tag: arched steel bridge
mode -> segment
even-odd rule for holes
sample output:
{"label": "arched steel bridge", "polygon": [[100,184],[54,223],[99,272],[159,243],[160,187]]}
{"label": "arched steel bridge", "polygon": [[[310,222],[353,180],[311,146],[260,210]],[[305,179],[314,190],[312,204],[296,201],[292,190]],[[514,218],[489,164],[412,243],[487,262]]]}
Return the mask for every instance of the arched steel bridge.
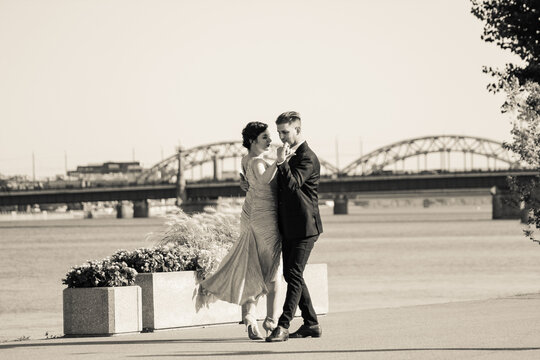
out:
{"label": "arched steel bridge", "polygon": [[[509,151],[503,148],[502,143],[486,138],[458,135],[440,135],[438,136],[428,136],[409,139],[401,141],[382,147],[359,158],[341,170],[340,174],[353,175],[366,175],[375,174],[382,171],[389,166],[402,162],[409,158],[416,157],[418,161],[418,172],[421,172],[420,159],[424,157],[424,170],[427,170],[427,155],[437,153],[441,154],[440,169],[450,169],[451,153],[463,153],[462,170],[474,169],[474,155],[486,157],[487,163],[487,168],[491,169],[490,158],[495,169],[498,160],[509,168],[519,167],[519,163]],[[469,157],[469,166],[467,166],[467,157]]]}
{"label": "arched steel bridge", "polygon": [[[206,164],[213,164],[213,179],[217,179],[220,165],[223,169],[223,161],[231,158],[236,176],[238,164],[241,158],[247,154],[247,149],[242,146],[242,142],[238,141],[231,141],[229,142],[221,142],[198,146],[193,148],[181,151],[181,161],[183,171],[192,170],[197,167],[201,167]],[[144,171],[138,179],[138,183],[146,183],[155,181],[170,182],[175,180],[178,172],[178,154],[174,154]],[[336,167],[323,159],[319,159],[321,164],[321,175],[328,175],[336,174],[338,170]],[[271,148],[265,157],[270,160],[276,158],[276,151],[279,145],[271,144]]]}
{"label": "arched steel bridge", "polygon": [[[418,172],[422,171],[421,161],[423,156],[423,170],[428,170],[428,155],[440,153],[440,169],[450,169],[451,153],[463,153],[462,170],[474,170],[474,157],[485,157],[488,165],[482,168],[493,169],[497,168],[497,162],[510,169],[519,167],[519,164],[510,152],[502,147],[502,143],[485,138],[459,135],[439,135],[437,136],[427,136],[409,139],[384,146],[361,157],[341,169],[320,158],[321,166],[321,175],[333,176],[340,175],[347,175],[351,176],[379,174],[390,166],[394,165],[397,171],[397,163],[405,164],[405,160],[416,157]],[[184,173],[199,166],[202,178],[202,167],[211,163],[213,176],[213,180],[218,180],[219,167],[224,168],[224,161],[230,158],[236,175],[239,161],[247,152],[240,141],[230,141],[203,145],[180,151],[180,159]],[[139,184],[158,182],[174,182],[178,173],[179,154],[173,154],[142,173],[138,180]],[[267,159],[274,159],[278,145],[272,144],[271,151],[267,154]],[[491,160],[493,167],[489,165]]]}

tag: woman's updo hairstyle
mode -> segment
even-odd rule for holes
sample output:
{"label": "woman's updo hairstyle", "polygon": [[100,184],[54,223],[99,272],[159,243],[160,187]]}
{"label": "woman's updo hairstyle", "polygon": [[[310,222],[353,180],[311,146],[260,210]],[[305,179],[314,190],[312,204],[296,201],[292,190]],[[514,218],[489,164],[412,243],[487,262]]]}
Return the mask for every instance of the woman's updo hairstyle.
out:
{"label": "woman's updo hairstyle", "polygon": [[268,125],[264,123],[255,121],[256,122],[249,122],[242,131],[242,135],[243,141],[242,145],[249,150],[252,142],[256,140],[258,136],[268,128]]}

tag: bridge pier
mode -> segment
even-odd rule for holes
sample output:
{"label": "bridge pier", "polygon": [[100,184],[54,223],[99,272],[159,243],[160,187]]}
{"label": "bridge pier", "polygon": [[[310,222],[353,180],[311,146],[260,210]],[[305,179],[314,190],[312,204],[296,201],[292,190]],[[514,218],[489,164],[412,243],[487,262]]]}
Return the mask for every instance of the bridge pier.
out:
{"label": "bridge pier", "polygon": [[133,217],[136,218],[145,218],[149,217],[149,210],[148,201],[149,200],[146,199],[142,200],[133,201]]}
{"label": "bridge pier", "polygon": [[521,209],[518,204],[516,195],[508,190],[503,190],[499,188],[495,188],[491,190],[492,196],[492,219],[522,219],[523,215],[522,212],[525,211]]}
{"label": "bridge pier", "polygon": [[214,155],[213,158],[213,179],[214,181],[218,181],[219,177],[218,176],[218,160],[217,156]]}
{"label": "bridge pier", "polygon": [[132,213],[131,212],[128,205],[123,201],[118,201],[117,205],[116,206],[116,218],[120,219],[129,217],[128,216],[128,213]]}
{"label": "bridge pier", "polygon": [[339,215],[348,214],[348,200],[347,196],[343,194],[339,194],[334,197],[334,207],[333,211],[334,215]]}
{"label": "bridge pier", "polygon": [[84,219],[91,219],[93,218],[93,214],[92,211],[93,207],[92,203],[83,203],[83,208],[84,216],[83,214]]}
{"label": "bridge pier", "polygon": [[116,206],[116,218],[118,218],[120,219],[124,217],[124,214],[122,201],[119,201]]}

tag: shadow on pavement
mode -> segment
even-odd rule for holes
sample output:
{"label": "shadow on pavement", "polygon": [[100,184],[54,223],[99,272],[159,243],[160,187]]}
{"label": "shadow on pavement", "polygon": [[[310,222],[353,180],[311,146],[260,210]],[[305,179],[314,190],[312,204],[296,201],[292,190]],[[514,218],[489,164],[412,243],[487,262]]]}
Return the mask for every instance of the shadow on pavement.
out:
{"label": "shadow on pavement", "polygon": [[507,348],[473,348],[409,348],[387,349],[365,349],[343,350],[321,350],[299,351],[256,351],[234,352],[195,352],[172,354],[133,355],[129,357],[179,357],[186,357],[231,356],[273,355],[302,354],[317,354],[356,353],[389,352],[429,351],[525,351],[540,350],[540,347],[529,347]]}
{"label": "shadow on pavement", "polygon": [[43,340],[43,342],[39,342],[25,343],[26,342],[0,344],[0,349],[28,348],[37,347],[49,347],[53,346],[57,347],[66,346],[81,346],[104,345],[124,345],[147,344],[156,344],[165,343],[169,344],[178,343],[253,343],[252,340],[241,338],[224,338],[218,339],[214,338],[210,339],[198,338],[200,339],[173,339],[165,340],[161,339],[157,340],[104,340],[94,341],[54,342],[54,340]]}
{"label": "shadow on pavement", "polygon": [[[368,353],[434,351],[504,351],[508,352],[523,351],[539,351],[540,347],[433,347],[431,348],[397,348],[363,349],[305,350],[277,351],[267,350],[255,351],[251,350],[243,351],[218,352],[210,351],[183,351],[178,353],[158,354],[144,354],[127,356],[136,358],[141,357],[147,358],[170,357],[202,357],[237,356],[270,355],[305,354]],[[160,344],[215,343],[245,343],[254,344],[254,342],[248,339],[235,337],[237,338],[223,338],[219,339],[213,338],[184,339],[128,340],[118,340],[76,341],[71,342],[60,339],[44,340],[39,342],[25,343],[16,343],[0,344],[0,350],[5,349],[17,349],[47,347],[97,346],[139,345],[142,344]],[[262,343],[267,344],[263,341],[259,341]]]}

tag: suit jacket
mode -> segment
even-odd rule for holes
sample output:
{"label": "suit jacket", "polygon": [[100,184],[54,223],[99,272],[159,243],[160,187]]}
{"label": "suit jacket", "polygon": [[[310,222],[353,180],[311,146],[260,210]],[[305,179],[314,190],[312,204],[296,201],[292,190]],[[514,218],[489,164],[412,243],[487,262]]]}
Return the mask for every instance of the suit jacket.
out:
{"label": "suit jacket", "polygon": [[320,164],[318,159],[314,152],[310,149],[306,141],[297,148],[294,156],[278,166],[277,176],[278,188],[278,210],[279,228],[284,240],[299,239],[305,238],[319,234],[323,232],[322,224],[319,212],[318,201],[318,188],[320,180]]}

